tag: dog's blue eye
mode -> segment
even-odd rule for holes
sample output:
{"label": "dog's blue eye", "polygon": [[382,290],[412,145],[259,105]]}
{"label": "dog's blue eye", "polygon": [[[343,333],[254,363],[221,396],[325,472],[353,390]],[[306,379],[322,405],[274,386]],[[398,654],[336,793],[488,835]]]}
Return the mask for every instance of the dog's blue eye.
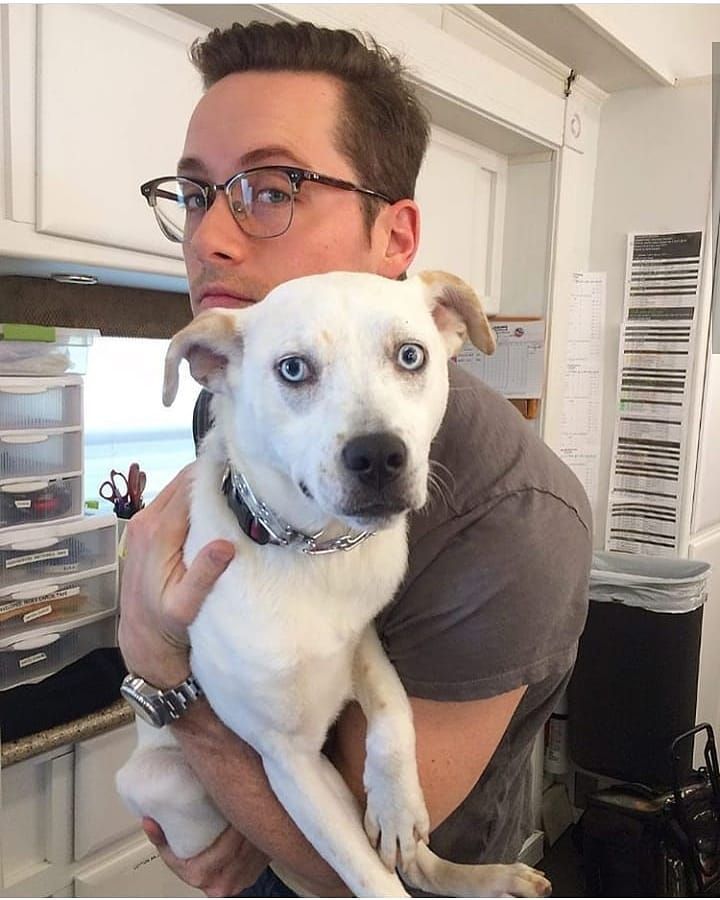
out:
{"label": "dog's blue eye", "polygon": [[400,347],[397,358],[399,365],[403,368],[410,371],[416,371],[423,367],[425,360],[425,351],[419,344],[407,343]]}
{"label": "dog's blue eye", "polygon": [[279,361],[278,370],[282,378],[293,383],[300,383],[306,380],[310,377],[311,371],[309,365],[302,357],[296,356],[291,356]]}

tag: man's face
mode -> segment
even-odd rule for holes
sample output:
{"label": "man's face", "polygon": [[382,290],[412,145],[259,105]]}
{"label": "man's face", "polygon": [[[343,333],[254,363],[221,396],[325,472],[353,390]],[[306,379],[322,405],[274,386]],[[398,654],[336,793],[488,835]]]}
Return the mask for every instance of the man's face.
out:
{"label": "man's face", "polygon": [[[368,237],[359,195],[323,185],[305,183],[296,196],[293,221],[287,233],[269,240],[246,236],[232,217],[226,198],[221,192],[191,237],[183,246],[193,313],[215,306],[241,307],[262,299],[273,287],[292,278],[334,270],[361,271],[397,277],[408,263],[388,259],[388,222],[393,216],[392,209],[384,209]],[[339,83],[322,73],[248,72],[229,75],[210,88],[196,107],[190,122],[178,174],[220,184],[239,171],[265,164],[293,165],[357,183],[357,176],[348,160],[335,148],[335,130],[342,113]]]}

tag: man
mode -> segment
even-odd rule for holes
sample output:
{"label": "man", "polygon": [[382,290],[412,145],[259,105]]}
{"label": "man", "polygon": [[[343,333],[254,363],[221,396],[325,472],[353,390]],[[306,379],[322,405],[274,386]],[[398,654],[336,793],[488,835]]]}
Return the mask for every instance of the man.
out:
{"label": "man", "polygon": [[[378,632],[409,693],[415,719],[419,771],[431,819],[433,847],[442,855],[462,862],[512,861],[529,827],[529,758],[533,742],[567,683],[584,620],[591,549],[590,514],[583,490],[567,468],[540,442],[507,401],[451,365],[451,404],[432,451],[443,490],[411,523],[409,571],[396,600],[377,620]],[[400,279],[412,262],[419,240],[419,210],[411,197],[428,137],[428,124],[396,60],[377,47],[366,48],[352,34],[302,26],[256,24],[213,33],[192,52],[207,89],[191,119],[175,185],[159,179],[145,187],[166,236],[182,241],[194,313],[213,306],[242,307],[261,300],[272,287],[293,277],[332,270],[360,270]],[[211,895],[292,896],[290,889],[319,896],[345,895],[348,889],[302,836],[272,794],[256,753],[221,724],[206,703],[200,701],[172,726],[187,760],[232,826],[207,851],[186,862],[172,856],[156,823],[143,823],[165,861],[183,878]],[[228,542],[213,541],[186,572],[182,563],[190,472],[185,469],[129,526],[129,553],[123,581],[120,644],[129,669],[160,689],[175,686],[189,675],[186,629],[234,552]],[[364,721],[358,706],[347,706],[329,739],[326,751],[362,804],[363,800]],[[274,200],[290,206],[288,219],[271,227],[259,221]],[[268,166],[286,167],[280,185],[253,171]],[[181,202],[187,205],[187,219],[176,220]]]}

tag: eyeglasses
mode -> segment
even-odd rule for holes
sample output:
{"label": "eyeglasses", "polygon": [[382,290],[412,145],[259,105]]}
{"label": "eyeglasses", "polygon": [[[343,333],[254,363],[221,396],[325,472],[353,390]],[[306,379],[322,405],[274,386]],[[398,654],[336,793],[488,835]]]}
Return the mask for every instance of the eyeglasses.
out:
{"label": "eyeglasses", "polygon": [[160,229],[169,240],[180,243],[190,239],[220,191],[225,193],[232,215],[242,231],[249,236],[257,238],[272,238],[284,234],[291,226],[294,210],[294,199],[305,182],[312,182],[373,197],[388,203],[394,202],[384,194],[358,186],[353,183],[300,168],[279,165],[254,168],[234,175],[223,184],[212,184],[183,176],[167,176],[151,180],[141,185],[141,192],[153,210]]}

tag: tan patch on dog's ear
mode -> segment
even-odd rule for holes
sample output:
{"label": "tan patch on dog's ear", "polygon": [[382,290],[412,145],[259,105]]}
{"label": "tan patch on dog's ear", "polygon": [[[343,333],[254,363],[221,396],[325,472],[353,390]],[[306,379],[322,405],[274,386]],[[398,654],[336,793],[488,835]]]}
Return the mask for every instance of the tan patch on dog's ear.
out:
{"label": "tan patch on dog's ear", "polygon": [[192,376],[203,386],[215,393],[223,392],[225,385],[225,374],[229,357],[242,353],[242,336],[239,310],[210,309],[201,313],[190,323],[173,337],[166,354],[163,393],[163,404],[170,407],[176,396],[178,387],[178,370],[181,359],[187,359]]}
{"label": "tan patch on dog's ear", "polygon": [[468,338],[479,349],[488,355],[494,352],[496,345],[496,336],[483,309],[482,302],[471,286],[457,276],[441,271],[423,271],[417,275],[424,289],[426,300],[436,324],[444,339],[449,357],[455,355]]}

